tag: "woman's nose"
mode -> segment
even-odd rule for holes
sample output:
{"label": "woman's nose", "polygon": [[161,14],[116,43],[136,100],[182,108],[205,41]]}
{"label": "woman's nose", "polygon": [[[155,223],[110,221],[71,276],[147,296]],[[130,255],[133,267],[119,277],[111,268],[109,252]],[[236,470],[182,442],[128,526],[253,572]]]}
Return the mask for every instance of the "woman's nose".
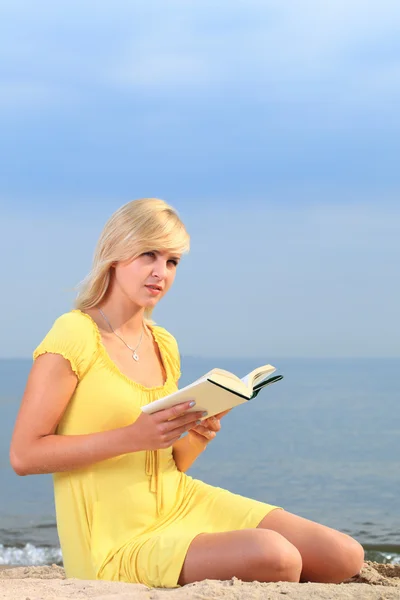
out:
{"label": "woman's nose", "polygon": [[153,271],[153,276],[155,276],[159,278],[159,279],[163,279],[165,277],[167,270],[167,262],[162,259],[158,261],[155,263]]}

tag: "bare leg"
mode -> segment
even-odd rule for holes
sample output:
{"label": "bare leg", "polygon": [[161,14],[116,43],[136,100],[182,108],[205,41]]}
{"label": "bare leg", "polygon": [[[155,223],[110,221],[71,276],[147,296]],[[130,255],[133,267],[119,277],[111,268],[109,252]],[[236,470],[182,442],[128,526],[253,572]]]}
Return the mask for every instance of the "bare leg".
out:
{"label": "bare leg", "polygon": [[273,510],[261,522],[258,527],[265,530],[272,530],[282,535],[298,549],[301,555],[303,567],[301,581],[307,581],[333,583],[339,583],[357,574],[363,565],[364,553],[362,546],[354,539],[338,531],[300,517],[282,510]]}
{"label": "bare leg", "polygon": [[301,556],[297,549],[284,537],[273,531],[262,529],[248,529],[244,530],[198,535],[193,541],[189,548],[178,583],[182,585],[206,579],[228,580],[235,576],[244,581],[259,581],[263,582],[284,581],[298,582],[302,568]]}

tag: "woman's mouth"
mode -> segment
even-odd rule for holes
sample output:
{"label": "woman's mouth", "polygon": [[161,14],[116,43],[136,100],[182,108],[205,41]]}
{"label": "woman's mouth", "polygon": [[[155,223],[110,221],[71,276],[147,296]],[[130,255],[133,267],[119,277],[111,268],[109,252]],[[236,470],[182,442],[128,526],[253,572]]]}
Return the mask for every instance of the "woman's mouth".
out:
{"label": "woman's mouth", "polygon": [[162,289],[161,286],[155,285],[148,285],[144,286],[146,287],[151,295],[155,296],[161,293]]}

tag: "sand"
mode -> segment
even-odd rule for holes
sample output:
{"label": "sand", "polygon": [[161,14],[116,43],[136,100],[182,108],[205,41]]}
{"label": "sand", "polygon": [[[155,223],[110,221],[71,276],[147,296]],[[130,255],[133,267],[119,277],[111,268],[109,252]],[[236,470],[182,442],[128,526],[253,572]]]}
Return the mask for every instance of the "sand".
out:
{"label": "sand", "polygon": [[340,585],[307,583],[298,584],[290,583],[245,583],[235,578],[229,581],[217,581],[207,580],[175,589],[150,589],[143,585],[98,581],[86,581],[66,578],[62,568],[57,566],[4,568],[0,572],[0,598],[10,600],[60,600],[73,599],[120,600],[205,600],[209,599],[258,600],[293,599],[298,600],[331,599],[400,600],[400,566],[366,562],[360,576]]}

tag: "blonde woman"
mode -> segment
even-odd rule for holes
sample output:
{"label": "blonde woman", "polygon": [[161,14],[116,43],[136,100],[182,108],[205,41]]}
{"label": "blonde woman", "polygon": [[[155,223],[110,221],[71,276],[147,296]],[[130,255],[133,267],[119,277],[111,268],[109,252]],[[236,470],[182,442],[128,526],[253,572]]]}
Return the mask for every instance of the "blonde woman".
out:
{"label": "blonde woman", "polygon": [[10,454],[11,464],[18,475],[53,473],[58,530],[67,577],[143,583],[151,587],[173,587],[208,578],[226,580],[235,576],[246,581],[299,581],[340,582],[358,573],[363,563],[363,549],[352,537],[289,513],[280,508],[234,494],[194,479],[184,474],[220,430],[220,416],[200,422],[201,413],[188,413],[192,400],[150,416],[140,411],[143,405],[176,390],[180,374],[179,352],[174,336],[151,321],[152,310],[172,285],[181,256],[189,250],[189,237],[176,212],[162,200],[146,199],[130,202],[117,211],[106,224],[98,243],[91,272],[83,283],[74,310],[59,317],[37,349],[14,430]]}

